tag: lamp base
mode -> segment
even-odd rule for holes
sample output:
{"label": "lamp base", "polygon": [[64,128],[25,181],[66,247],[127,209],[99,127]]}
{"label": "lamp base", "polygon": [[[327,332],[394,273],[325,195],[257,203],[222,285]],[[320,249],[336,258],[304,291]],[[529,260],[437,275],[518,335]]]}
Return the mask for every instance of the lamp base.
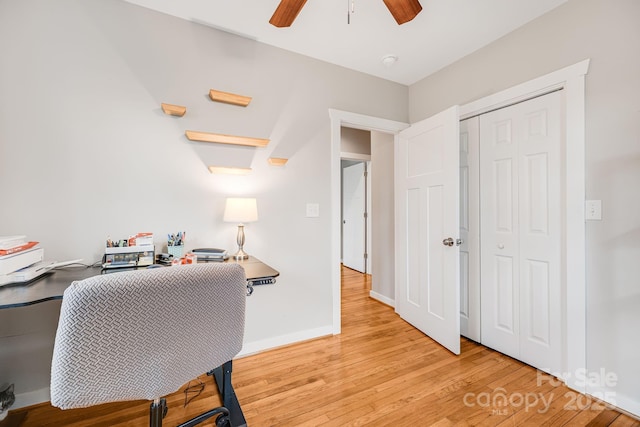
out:
{"label": "lamp base", "polygon": [[245,260],[249,258],[249,255],[240,248],[232,257],[236,260]]}
{"label": "lamp base", "polygon": [[245,240],[244,229],[244,225],[239,223],[238,227],[237,242],[238,246],[238,250],[233,256],[234,259],[239,260],[244,260],[249,258],[249,256],[245,251],[244,253],[243,247]]}

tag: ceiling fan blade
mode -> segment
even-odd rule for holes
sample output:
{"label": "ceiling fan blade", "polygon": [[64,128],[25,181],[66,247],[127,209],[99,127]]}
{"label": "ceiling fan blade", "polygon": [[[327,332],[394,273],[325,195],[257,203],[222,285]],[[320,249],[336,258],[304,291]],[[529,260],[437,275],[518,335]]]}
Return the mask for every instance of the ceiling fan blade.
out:
{"label": "ceiling fan blade", "polygon": [[271,24],[277,27],[289,27],[293,22],[305,4],[307,0],[281,0],[281,1],[270,20],[269,21]]}
{"label": "ceiling fan blade", "polygon": [[403,24],[410,21],[416,17],[418,13],[422,10],[422,7],[418,0],[383,0],[389,10],[398,24],[399,25]]}

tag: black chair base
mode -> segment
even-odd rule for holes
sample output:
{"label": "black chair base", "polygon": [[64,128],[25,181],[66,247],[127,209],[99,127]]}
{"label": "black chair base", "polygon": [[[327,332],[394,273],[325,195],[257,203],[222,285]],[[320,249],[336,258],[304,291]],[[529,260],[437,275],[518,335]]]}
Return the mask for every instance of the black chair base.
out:
{"label": "black chair base", "polygon": [[[224,406],[212,409],[189,420],[176,427],[192,427],[212,417],[217,416],[216,421],[216,427],[247,427],[246,421],[231,382],[232,366],[232,360],[208,372],[207,375],[213,376],[220,392]],[[150,427],[162,427],[162,420],[166,416],[168,409],[166,401],[163,397],[157,402],[155,401],[150,404]]]}
{"label": "black chair base", "polygon": [[229,410],[231,427],[246,427],[247,425],[243,412],[241,408],[231,381],[232,373],[232,361],[229,361],[207,373],[207,375],[213,375],[222,398],[223,406]]}
{"label": "black chair base", "polygon": [[166,414],[168,410],[165,399],[162,398],[158,401],[153,401],[150,406],[150,418],[149,416],[150,427],[162,427],[162,421]]}

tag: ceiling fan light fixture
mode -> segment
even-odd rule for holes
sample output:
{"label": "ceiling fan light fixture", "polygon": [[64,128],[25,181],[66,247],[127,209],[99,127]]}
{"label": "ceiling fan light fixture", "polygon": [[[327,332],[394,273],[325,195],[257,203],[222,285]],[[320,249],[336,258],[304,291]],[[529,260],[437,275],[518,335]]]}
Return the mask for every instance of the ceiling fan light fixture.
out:
{"label": "ceiling fan light fixture", "polygon": [[383,56],[381,62],[388,68],[392,66],[397,62],[398,58],[396,55],[391,54]]}

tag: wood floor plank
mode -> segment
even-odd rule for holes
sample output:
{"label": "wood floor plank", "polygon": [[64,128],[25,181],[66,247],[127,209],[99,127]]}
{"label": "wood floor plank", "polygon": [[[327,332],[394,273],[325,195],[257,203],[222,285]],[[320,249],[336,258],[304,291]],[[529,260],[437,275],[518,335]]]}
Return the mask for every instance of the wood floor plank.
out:
{"label": "wood floor plank", "polygon": [[[400,318],[391,307],[369,298],[371,278],[348,269],[342,268],[342,333],[276,349],[234,360],[233,383],[249,426],[330,426],[442,426],[585,426],[640,427],[640,422],[601,404],[570,408],[567,393],[576,393],[526,364],[461,337],[461,356],[455,356]],[[10,419],[16,420],[10,427],[45,427],[50,426],[89,427],[142,427],[148,425],[149,402],[138,401],[107,404],[85,409],[62,411],[45,403],[12,411],[8,419],[0,423],[1,427]],[[199,378],[205,385],[205,390],[185,407],[184,387],[166,398],[170,408],[164,425],[173,426],[221,403],[213,379],[204,375]],[[527,395],[545,399],[546,407],[539,401],[526,407],[515,398]]]}

